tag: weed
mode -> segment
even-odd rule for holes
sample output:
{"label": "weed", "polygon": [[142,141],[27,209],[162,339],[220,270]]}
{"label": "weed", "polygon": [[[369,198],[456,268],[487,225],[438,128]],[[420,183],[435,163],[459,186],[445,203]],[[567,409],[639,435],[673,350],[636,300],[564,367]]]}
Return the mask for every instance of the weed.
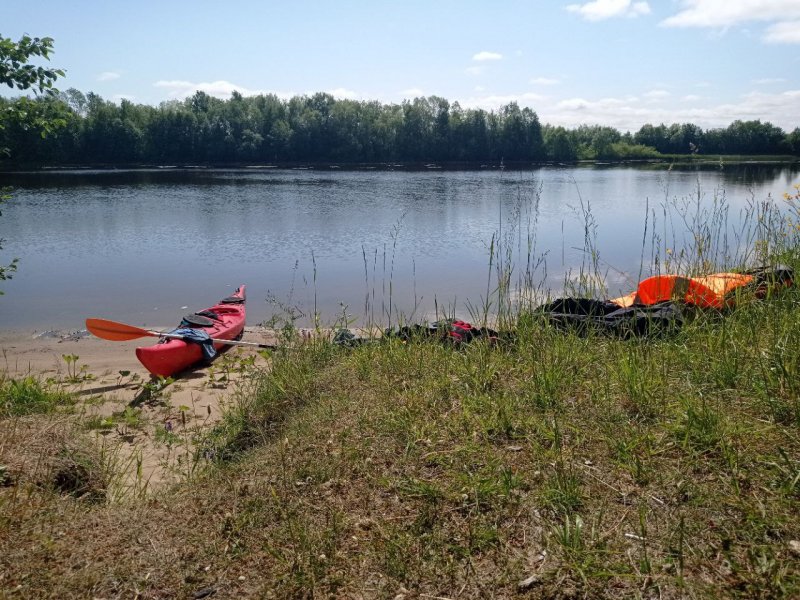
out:
{"label": "weed", "polygon": [[74,397],[56,387],[33,376],[27,376],[20,379],[15,379],[0,375],[0,417],[19,416],[33,414],[50,413],[60,408],[72,406],[75,402]]}
{"label": "weed", "polygon": [[91,430],[108,430],[122,427],[123,431],[129,429],[141,429],[144,425],[142,410],[132,406],[127,406],[122,411],[118,411],[108,416],[93,415],[86,420],[86,427]]}
{"label": "weed", "polygon": [[561,522],[553,528],[554,537],[556,541],[567,554],[573,558],[582,554],[586,546],[584,532],[584,522],[582,517],[576,514],[572,516],[568,514],[562,518]]}
{"label": "weed", "polygon": [[154,438],[157,443],[169,446],[177,445],[182,441],[179,435],[174,432],[171,422],[169,421],[162,426],[156,426],[154,433]]}
{"label": "weed", "polygon": [[172,377],[153,376],[149,381],[142,383],[139,391],[131,404],[135,406],[145,403],[156,403],[165,401],[167,398],[165,389],[175,381]]}
{"label": "weed", "polygon": [[120,387],[129,383],[135,383],[140,380],[140,375],[137,373],[132,373],[128,370],[119,370],[116,385]]}
{"label": "weed", "polygon": [[777,484],[781,492],[787,496],[792,497],[800,497],[800,461],[791,459],[788,455],[785,449],[779,447],[777,450],[780,456],[779,462],[773,463],[777,469],[779,473]]}
{"label": "weed", "polygon": [[709,404],[705,399],[701,398],[699,402],[695,400],[684,400],[685,411],[682,422],[677,425],[675,432],[677,437],[685,447],[704,453],[718,451],[726,435],[726,421],[723,415]]}
{"label": "weed", "polygon": [[555,511],[570,514],[580,508],[584,503],[581,480],[575,471],[561,464],[555,466],[542,491],[542,501]]}
{"label": "weed", "polygon": [[94,379],[94,375],[88,372],[88,365],[78,365],[79,356],[75,354],[62,354],[62,358],[64,361],[66,366],[67,374],[66,383],[75,384]]}
{"label": "weed", "polygon": [[610,435],[609,443],[612,449],[613,456],[619,465],[630,473],[636,483],[643,486],[648,484],[653,476],[651,464],[653,440],[649,434],[639,434],[623,432],[615,432]]}
{"label": "weed", "polygon": [[616,372],[623,391],[623,404],[632,418],[645,421],[652,421],[662,415],[663,408],[663,387],[659,376],[660,370],[657,364],[647,356],[647,352],[635,345],[623,349]]}

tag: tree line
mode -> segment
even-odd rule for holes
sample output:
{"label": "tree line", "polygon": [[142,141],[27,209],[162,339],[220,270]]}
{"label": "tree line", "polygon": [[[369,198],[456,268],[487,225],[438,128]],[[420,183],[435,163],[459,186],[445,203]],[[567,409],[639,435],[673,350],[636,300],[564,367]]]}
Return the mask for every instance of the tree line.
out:
{"label": "tree line", "polygon": [[0,98],[0,111],[19,110],[20,103],[61,127],[45,136],[19,119],[0,130],[0,148],[7,148],[15,163],[42,165],[99,164],[130,165],[138,164],[347,163],[412,163],[565,162],[588,159],[605,160],[638,159],[697,153],[704,155],[800,155],[800,127],[788,133],[767,122],[738,120],[724,128],[704,130],[693,124],[645,125],[633,134],[604,126],[582,126],[570,129],[540,123],[536,112],[512,102],[495,111],[464,108],[436,95],[395,104],[339,99],[325,93],[282,99],[274,95],[243,96],[236,92],[226,101],[199,91],[182,101],[167,101],[156,107],[123,99],[117,104],[94,94],[71,89],[56,95],[45,95],[33,100]]}

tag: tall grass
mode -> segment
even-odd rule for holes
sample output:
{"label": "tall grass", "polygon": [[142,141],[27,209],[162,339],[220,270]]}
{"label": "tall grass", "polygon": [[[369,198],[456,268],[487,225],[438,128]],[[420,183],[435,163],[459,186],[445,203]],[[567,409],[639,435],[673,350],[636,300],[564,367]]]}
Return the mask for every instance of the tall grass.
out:
{"label": "tall grass", "polygon": [[[512,597],[523,580],[547,597],[559,595],[566,585],[574,596],[625,597],[643,593],[671,597],[763,594],[787,598],[800,591],[800,573],[787,545],[800,534],[794,515],[798,496],[797,369],[798,290],[788,290],[763,302],[747,302],[721,320],[697,319],[674,337],[651,341],[582,337],[555,331],[530,316],[518,318],[516,342],[498,349],[481,342],[459,349],[417,340],[405,344],[392,340],[339,352],[322,343],[307,347],[306,358],[277,355],[273,374],[266,374],[244,412],[257,435],[248,447],[239,447],[238,477],[252,482],[251,496],[274,498],[249,516],[258,529],[240,530],[238,542],[257,554],[265,536],[280,558],[259,554],[271,567],[269,582],[284,595],[322,594],[391,595],[403,588],[421,596]],[[362,570],[383,575],[373,582],[363,580]],[[266,516],[279,509],[281,519]]]}

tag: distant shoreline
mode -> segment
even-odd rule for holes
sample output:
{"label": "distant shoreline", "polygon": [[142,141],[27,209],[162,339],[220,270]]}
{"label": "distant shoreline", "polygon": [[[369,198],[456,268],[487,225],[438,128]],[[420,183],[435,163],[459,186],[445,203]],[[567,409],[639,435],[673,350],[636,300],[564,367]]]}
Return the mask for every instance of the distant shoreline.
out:
{"label": "distant shoreline", "polygon": [[558,167],[606,167],[629,166],[663,167],[678,166],[682,167],[697,166],[704,167],[735,166],[751,164],[766,165],[783,165],[800,164],[800,156],[776,155],[718,155],[688,156],[684,155],[668,156],[661,158],[609,160],[584,160],[569,162],[428,162],[336,163],[328,161],[323,162],[237,163],[176,164],[164,165],[138,163],[41,165],[24,163],[0,165],[0,173],[98,170],[102,171],[127,170],[199,170],[230,169],[259,171],[264,170],[375,171],[407,171],[412,172],[441,170],[446,171],[508,170],[521,171]]}

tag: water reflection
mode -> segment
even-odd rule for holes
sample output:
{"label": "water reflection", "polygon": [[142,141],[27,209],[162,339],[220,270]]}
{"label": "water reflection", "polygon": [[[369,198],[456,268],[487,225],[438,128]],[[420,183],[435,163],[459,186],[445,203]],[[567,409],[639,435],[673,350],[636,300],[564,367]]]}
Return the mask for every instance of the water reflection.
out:
{"label": "water reflection", "polygon": [[499,241],[513,256],[515,281],[522,277],[526,263],[545,259],[536,272],[547,288],[560,289],[566,276],[586,265],[585,238],[592,235],[611,293],[628,289],[668,245],[674,250],[688,241],[680,235],[680,218],[666,216],[665,205],[695,200],[699,190],[704,202],[726,201],[730,229],[735,230],[739,213],[754,199],[778,198],[798,180],[798,167],[746,165],[740,168],[676,170],[644,168],[547,168],[530,171],[467,171],[451,172],[158,169],[139,171],[85,171],[2,174],[2,184],[15,186],[14,198],[0,219],[0,234],[5,240],[4,257],[20,256],[20,272],[2,287],[7,294],[0,299],[0,327],[78,327],[86,316],[100,316],[155,326],[173,324],[184,306],[202,308],[244,282],[249,286],[250,324],[268,318],[274,309],[264,299],[271,295],[309,314],[315,305],[327,320],[341,313],[340,302],[361,319],[387,305],[390,283],[393,305],[408,316],[418,305],[417,316],[431,312],[434,305],[456,305],[462,315],[466,301],[476,304],[486,295],[490,245]]}

